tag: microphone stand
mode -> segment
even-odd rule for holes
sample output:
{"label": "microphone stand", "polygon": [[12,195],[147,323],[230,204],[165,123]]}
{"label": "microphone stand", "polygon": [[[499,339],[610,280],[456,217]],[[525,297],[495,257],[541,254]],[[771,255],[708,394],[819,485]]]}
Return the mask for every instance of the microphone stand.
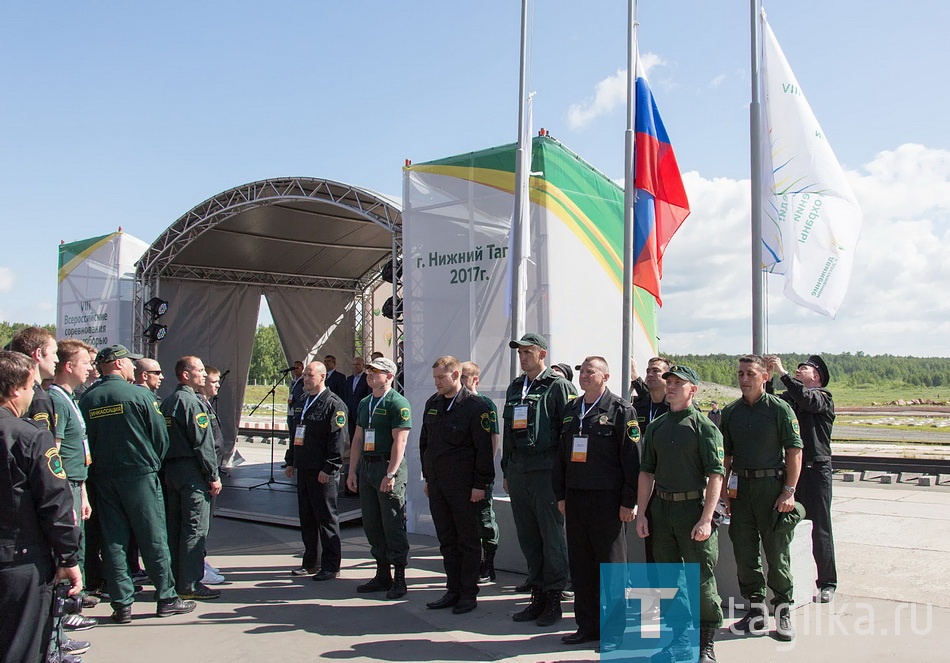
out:
{"label": "microphone stand", "polygon": [[271,414],[270,443],[271,447],[270,452],[270,475],[267,481],[251,486],[247,489],[252,490],[264,486],[271,486],[275,484],[294,486],[295,484],[286,482],[276,481],[274,474],[274,449],[276,434],[275,409],[276,388],[282,381],[284,376],[288,371],[283,371],[275,381],[268,393],[264,395],[260,402],[252,408],[248,416],[252,416],[268,397],[271,396]]}

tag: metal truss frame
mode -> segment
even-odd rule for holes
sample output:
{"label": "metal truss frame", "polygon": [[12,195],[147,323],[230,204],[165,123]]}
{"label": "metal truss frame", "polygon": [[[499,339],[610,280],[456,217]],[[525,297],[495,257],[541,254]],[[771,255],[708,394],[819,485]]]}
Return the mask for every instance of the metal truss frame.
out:
{"label": "metal truss frame", "polygon": [[[208,199],[190,210],[171,225],[149,248],[136,264],[133,313],[133,350],[154,357],[156,353],[155,343],[146,343],[144,332],[151,321],[144,310],[144,303],[160,294],[161,279],[200,280],[206,282],[239,283],[268,286],[352,291],[356,301],[357,321],[362,329],[364,355],[368,350],[367,341],[373,339],[372,294],[380,282],[380,270],[385,263],[402,254],[402,217],[399,208],[372,193],[360,188],[329,180],[313,178],[278,178],[254,182],[230,189]],[[344,207],[387,230],[393,237],[393,253],[380,261],[358,279],[348,279],[246,270],[230,270],[208,267],[178,265],[174,262],[179,253],[204,233],[231,218],[251,209],[296,201],[319,201]],[[400,338],[402,329],[399,321],[398,335],[393,338]]]}

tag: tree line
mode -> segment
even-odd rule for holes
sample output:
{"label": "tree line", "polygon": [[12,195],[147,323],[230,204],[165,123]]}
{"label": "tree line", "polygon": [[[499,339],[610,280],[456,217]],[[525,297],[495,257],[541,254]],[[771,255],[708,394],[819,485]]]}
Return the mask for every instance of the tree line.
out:
{"label": "tree line", "polygon": [[[950,358],[883,355],[869,355],[860,351],[855,353],[848,352],[837,354],[822,353],[822,357],[828,366],[832,382],[855,387],[870,385],[940,387],[950,385]],[[737,355],[727,354],[712,354],[702,355],[686,354],[682,355],[669,355],[671,360],[695,368],[704,380],[730,386],[737,386]],[[798,364],[806,360],[809,355],[794,353],[780,355],[786,369],[793,373]]]}
{"label": "tree line", "polygon": [[48,331],[55,336],[56,332],[56,328],[54,324],[40,325],[35,325],[27,323],[12,323],[5,321],[0,321],[0,347],[5,347],[12,339],[15,335],[25,328],[33,326],[38,326]]}

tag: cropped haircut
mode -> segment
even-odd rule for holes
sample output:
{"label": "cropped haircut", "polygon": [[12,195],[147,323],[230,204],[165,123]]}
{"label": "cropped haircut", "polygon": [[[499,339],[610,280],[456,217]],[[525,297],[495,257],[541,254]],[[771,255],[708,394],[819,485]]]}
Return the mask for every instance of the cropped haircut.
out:
{"label": "cropped haircut", "polygon": [[75,361],[76,355],[82,350],[89,351],[89,346],[85,343],[81,341],[73,339],[67,339],[58,343],[58,348],[57,353],[58,359],[57,372],[64,368],[66,363]]}
{"label": "cropped haircut", "polygon": [[33,379],[34,362],[30,357],[20,352],[2,350],[0,354],[0,396],[5,400],[12,398],[14,390],[28,385]]}
{"label": "cropped haircut", "polygon": [[182,380],[184,372],[193,370],[195,363],[198,359],[196,356],[183,356],[177,360],[175,367],[175,374],[178,380]]}
{"label": "cropped haircut", "polygon": [[469,377],[480,377],[480,369],[479,365],[472,361],[466,361],[461,364],[461,373]]}
{"label": "cropped haircut", "polygon": [[751,354],[740,356],[738,362],[741,363],[750,363],[759,367],[761,371],[767,373],[768,371],[765,359],[758,355]]}
{"label": "cropped haircut", "polygon": [[588,363],[593,362],[597,362],[602,365],[601,367],[604,373],[609,374],[609,365],[604,357],[594,355],[585,357],[584,362]]}
{"label": "cropped haircut", "polygon": [[23,329],[16,334],[11,341],[9,347],[11,351],[19,352],[31,357],[37,349],[41,349],[47,345],[50,340],[54,338],[52,334],[47,330],[36,326],[31,326]]}
{"label": "cropped haircut", "polygon": [[448,372],[461,371],[461,362],[453,356],[444,356],[439,358],[433,363],[432,368],[445,368]]}
{"label": "cropped haircut", "polygon": [[648,360],[647,365],[648,366],[658,363],[665,363],[668,370],[673,364],[669,358],[665,357],[661,357],[657,356],[652,358]]}
{"label": "cropped haircut", "polygon": [[205,364],[204,368],[205,368],[206,373],[209,377],[213,375],[220,375],[221,371],[218,368],[211,365]]}

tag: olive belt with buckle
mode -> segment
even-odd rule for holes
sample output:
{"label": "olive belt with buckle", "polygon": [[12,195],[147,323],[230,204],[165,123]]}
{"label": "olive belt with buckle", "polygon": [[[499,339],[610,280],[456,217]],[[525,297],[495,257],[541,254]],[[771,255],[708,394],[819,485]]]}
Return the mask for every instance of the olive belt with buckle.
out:
{"label": "olive belt with buckle", "polygon": [[666,501],[676,502],[700,499],[704,496],[703,491],[673,492],[669,492],[658,490],[656,492],[657,496]]}
{"label": "olive belt with buckle", "polygon": [[754,478],[779,477],[784,475],[784,469],[779,469],[771,468],[769,469],[758,469],[754,470],[738,469],[734,469],[733,472],[739,476],[746,478]]}

